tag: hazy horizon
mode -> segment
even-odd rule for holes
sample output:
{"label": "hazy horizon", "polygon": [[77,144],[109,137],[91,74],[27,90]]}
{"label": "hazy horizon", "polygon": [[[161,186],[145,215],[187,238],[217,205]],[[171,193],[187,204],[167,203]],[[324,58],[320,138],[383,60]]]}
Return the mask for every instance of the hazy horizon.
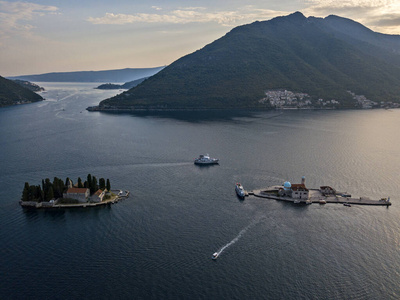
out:
{"label": "hazy horizon", "polygon": [[104,0],[79,2],[75,0],[67,1],[36,0],[32,1],[0,1],[0,47],[1,51],[0,76],[13,76],[56,72],[93,71],[134,68],[150,68],[168,65],[183,56],[199,49],[219,38],[237,26],[259,21],[269,20],[277,16],[287,15],[299,10],[306,16],[325,17],[332,14],[352,19],[377,32],[392,34],[400,34],[400,4],[392,0],[381,0],[371,1],[361,0],[331,1],[327,0],[319,1],[315,0],[299,1],[293,0],[271,1],[252,0],[245,3],[241,1],[224,1],[220,2],[200,1],[154,1],[150,2],[121,0],[110,3]]}

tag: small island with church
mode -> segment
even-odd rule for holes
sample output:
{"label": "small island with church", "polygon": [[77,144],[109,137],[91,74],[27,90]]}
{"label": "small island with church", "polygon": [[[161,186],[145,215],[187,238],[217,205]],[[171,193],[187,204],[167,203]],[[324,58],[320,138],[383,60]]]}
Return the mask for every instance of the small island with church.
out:
{"label": "small island with church", "polygon": [[367,197],[361,197],[355,198],[346,192],[341,192],[329,186],[322,186],[318,189],[307,188],[305,184],[305,177],[303,176],[301,180],[301,183],[293,184],[287,181],[280,185],[271,186],[266,188],[246,192],[246,195],[251,195],[262,198],[266,198],[295,203],[296,204],[308,204],[317,203],[321,204],[332,203],[342,204],[349,207],[352,205],[366,205],[391,206],[390,197],[377,200],[374,200]]}
{"label": "small island with church", "polygon": [[42,180],[42,185],[31,185],[27,182],[25,182],[20,203],[21,207],[34,208],[56,208],[79,207],[90,207],[115,203],[121,199],[129,197],[129,191],[115,190],[111,190],[111,185],[109,179],[100,178],[99,180],[94,176],[88,173],[87,178],[83,183],[81,178],[79,176],[75,185],[69,177],[64,181],[56,177],[55,176],[52,182],[49,178]]}

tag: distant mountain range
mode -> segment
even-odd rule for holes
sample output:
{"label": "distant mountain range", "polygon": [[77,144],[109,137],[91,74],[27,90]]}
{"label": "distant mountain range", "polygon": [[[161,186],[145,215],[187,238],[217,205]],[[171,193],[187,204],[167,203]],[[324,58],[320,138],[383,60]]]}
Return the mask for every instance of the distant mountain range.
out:
{"label": "distant mountain range", "polygon": [[184,56],[135,87],[110,99],[103,100],[99,105],[99,110],[166,109],[239,108],[271,108],[270,102],[264,100],[267,92],[279,89],[290,91],[295,95],[308,94],[313,105],[318,101],[336,99],[341,107],[356,107],[356,95],[364,95],[366,99],[377,101],[400,101],[400,36],[377,33],[354,21],[336,16],[329,16],[325,18],[306,17],[299,12],[269,20],[236,27],[224,36],[194,53]]}
{"label": "distant mountain range", "polygon": [[11,80],[6,79],[0,76],[0,107],[12,105],[29,103],[44,100],[41,96],[35,93],[28,88],[24,87],[17,83]]}
{"label": "distant mountain range", "polygon": [[156,67],[154,68],[130,68],[113,70],[95,71],[62,72],[57,72],[35,75],[25,75],[10,77],[7,79],[17,79],[30,81],[37,82],[101,82],[105,83],[107,82],[118,83],[131,81],[145,77],[151,76],[155,74],[165,67]]}

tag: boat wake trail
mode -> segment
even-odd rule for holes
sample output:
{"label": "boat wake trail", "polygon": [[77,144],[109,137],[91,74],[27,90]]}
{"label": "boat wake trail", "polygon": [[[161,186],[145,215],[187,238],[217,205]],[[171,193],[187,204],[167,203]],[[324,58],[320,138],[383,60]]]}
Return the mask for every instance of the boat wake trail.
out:
{"label": "boat wake trail", "polygon": [[215,252],[213,256],[215,260],[224,250],[236,243],[248,230],[254,226],[262,221],[265,217],[252,221],[250,224],[240,231],[238,235],[232,240],[228,243],[222,247],[216,252]]}

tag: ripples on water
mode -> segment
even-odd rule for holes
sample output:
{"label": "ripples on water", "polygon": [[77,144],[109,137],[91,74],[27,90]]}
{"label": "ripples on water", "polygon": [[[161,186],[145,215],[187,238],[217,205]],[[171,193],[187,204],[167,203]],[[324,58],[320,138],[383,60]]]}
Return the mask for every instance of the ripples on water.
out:
{"label": "ripples on water", "polygon": [[[197,112],[193,113],[112,114],[88,113],[85,108],[113,95],[114,91],[100,91],[87,84],[52,84],[46,84],[48,101],[29,105],[0,109],[0,155],[2,170],[0,178],[3,187],[0,191],[0,235],[2,263],[0,269],[0,299],[82,298],[119,299],[216,299],[399,299],[399,234],[398,181],[400,173],[400,144],[394,141],[400,124],[400,110],[348,111]],[[39,184],[44,177],[85,177],[88,172],[97,177],[110,177],[113,187],[131,190],[132,197],[115,205],[90,209],[39,211],[22,210],[18,204],[24,182]],[[329,185],[357,196],[367,195],[376,198],[391,196],[393,206],[389,208],[329,205],[294,206],[290,204],[250,197],[241,202],[234,193],[234,182],[240,182],[249,190],[287,181],[297,182],[304,174],[309,187]],[[192,165],[193,158],[206,152],[221,159],[221,165],[203,168]],[[211,254],[226,246],[217,261],[211,261]]]}

